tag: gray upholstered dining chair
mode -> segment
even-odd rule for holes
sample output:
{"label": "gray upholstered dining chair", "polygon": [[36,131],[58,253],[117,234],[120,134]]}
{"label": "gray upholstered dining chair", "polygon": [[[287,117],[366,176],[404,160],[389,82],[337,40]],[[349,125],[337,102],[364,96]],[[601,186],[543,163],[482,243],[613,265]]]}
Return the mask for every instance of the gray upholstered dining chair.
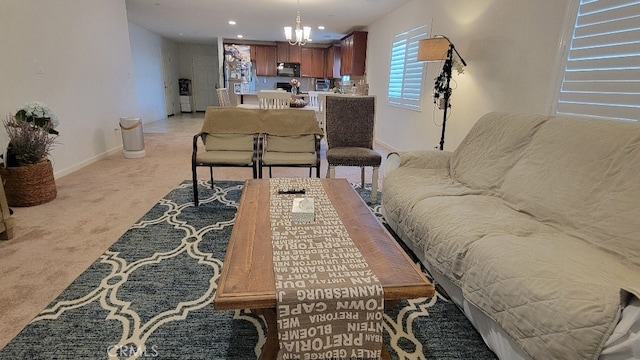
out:
{"label": "gray upholstered dining chair", "polygon": [[356,166],[361,168],[362,188],[365,183],[365,167],[373,167],[371,198],[375,202],[377,198],[378,172],[382,159],[381,155],[373,149],[375,118],[375,96],[334,96],[328,95],[325,100],[325,120],[327,147],[326,156],[328,164],[327,177],[331,178],[335,177],[335,166]]}

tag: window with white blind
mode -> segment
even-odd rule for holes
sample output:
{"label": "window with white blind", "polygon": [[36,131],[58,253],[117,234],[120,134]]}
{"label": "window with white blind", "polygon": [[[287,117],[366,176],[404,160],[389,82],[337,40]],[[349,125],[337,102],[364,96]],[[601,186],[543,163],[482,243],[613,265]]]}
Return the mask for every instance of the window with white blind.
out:
{"label": "window with white blind", "polygon": [[640,121],[640,0],[580,0],[574,27],[556,107],[556,114],[582,115],[632,121]]}
{"label": "window with white blind", "polygon": [[429,32],[426,25],[399,34],[395,36],[392,44],[388,91],[388,103],[393,106],[396,106],[418,111],[421,110],[420,102],[422,90],[424,67],[424,62],[417,61],[418,47],[419,40],[427,38]]}

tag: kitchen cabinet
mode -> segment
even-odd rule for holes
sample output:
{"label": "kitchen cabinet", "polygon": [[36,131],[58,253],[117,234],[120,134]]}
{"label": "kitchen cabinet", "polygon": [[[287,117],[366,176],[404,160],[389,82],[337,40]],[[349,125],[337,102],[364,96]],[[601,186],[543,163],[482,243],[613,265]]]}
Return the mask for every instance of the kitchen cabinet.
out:
{"label": "kitchen cabinet", "polygon": [[277,50],[276,46],[251,45],[250,50],[251,55],[251,59],[254,64],[257,76],[276,76],[277,56]]}
{"label": "kitchen cabinet", "polygon": [[301,48],[301,77],[324,78],[325,74],[326,51],[324,48],[306,47]]}
{"label": "kitchen cabinet", "polygon": [[326,54],[325,61],[326,59],[325,68],[325,73],[324,78],[340,78],[341,54],[341,47],[334,44],[326,50]]}
{"label": "kitchen cabinet", "polygon": [[355,31],[343,38],[340,43],[341,45],[341,58],[340,73],[341,75],[364,76],[366,71],[366,60],[367,38],[367,32],[361,31]]}
{"label": "kitchen cabinet", "polygon": [[277,46],[277,62],[284,62],[301,63],[301,46],[295,45],[291,45],[287,42],[276,42]]}

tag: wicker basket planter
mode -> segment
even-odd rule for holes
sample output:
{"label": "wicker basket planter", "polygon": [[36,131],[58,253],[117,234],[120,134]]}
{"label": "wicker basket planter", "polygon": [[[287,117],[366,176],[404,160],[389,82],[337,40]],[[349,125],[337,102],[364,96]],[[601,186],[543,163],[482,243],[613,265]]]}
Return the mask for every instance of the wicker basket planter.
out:
{"label": "wicker basket planter", "polygon": [[27,207],[42,204],[51,201],[56,198],[57,194],[52,164],[49,160],[44,160],[35,164],[12,167],[8,167],[0,166],[0,175],[4,184],[8,205],[14,207]]}

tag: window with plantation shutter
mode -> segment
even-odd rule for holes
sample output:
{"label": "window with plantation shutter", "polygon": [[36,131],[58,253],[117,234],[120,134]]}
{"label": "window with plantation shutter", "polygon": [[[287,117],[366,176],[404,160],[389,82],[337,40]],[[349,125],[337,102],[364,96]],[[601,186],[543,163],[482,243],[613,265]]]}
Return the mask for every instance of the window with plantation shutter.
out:
{"label": "window with plantation shutter", "polygon": [[557,114],[594,116],[620,120],[636,121],[640,120],[640,0],[580,0],[574,27],[556,107]]}
{"label": "window with plantation shutter", "polygon": [[396,35],[393,42],[391,53],[391,59],[388,90],[388,103],[393,106],[396,106],[418,111],[421,111],[420,101],[422,90],[424,67],[424,62],[417,61],[418,46],[419,40],[427,38],[428,34],[428,30],[426,26],[422,26]]}

